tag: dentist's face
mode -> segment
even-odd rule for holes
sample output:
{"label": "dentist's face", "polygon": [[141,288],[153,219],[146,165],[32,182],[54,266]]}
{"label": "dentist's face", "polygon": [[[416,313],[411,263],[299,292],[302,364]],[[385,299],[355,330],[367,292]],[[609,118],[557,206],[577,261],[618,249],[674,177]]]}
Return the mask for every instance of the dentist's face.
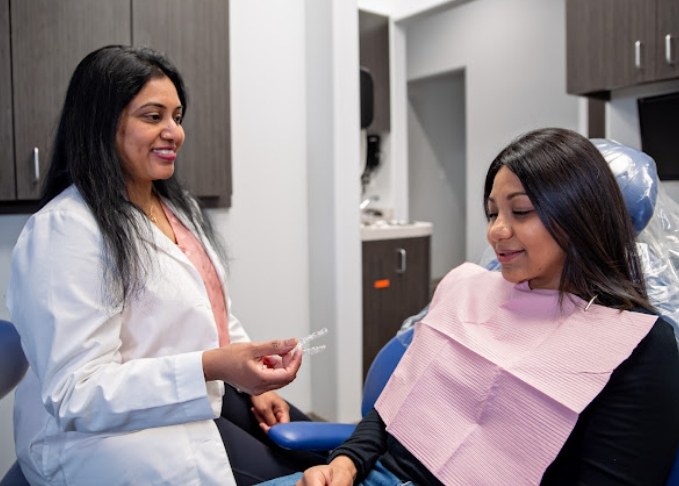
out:
{"label": "dentist's face", "polygon": [[501,264],[503,277],[508,281],[516,283],[528,281],[531,288],[558,289],[566,255],[544,226],[517,176],[506,167],[502,167],[495,176],[488,202],[489,219],[487,233],[487,238]]}
{"label": "dentist's face", "polygon": [[149,184],[154,180],[167,179],[173,175],[176,156],[184,140],[184,131],[181,125],[182,117],[182,107],[175,86],[169,78],[164,76],[150,79],[142,89],[130,102],[121,114],[116,135],[116,146],[123,163],[123,169],[128,187]]}

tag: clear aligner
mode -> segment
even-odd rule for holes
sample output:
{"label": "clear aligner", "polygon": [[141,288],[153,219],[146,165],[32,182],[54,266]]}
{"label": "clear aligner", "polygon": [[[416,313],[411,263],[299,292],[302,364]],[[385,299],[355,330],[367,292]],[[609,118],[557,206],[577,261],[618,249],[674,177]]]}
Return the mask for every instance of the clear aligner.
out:
{"label": "clear aligner", "polygon": [[319,345],[308,348],[306,348],[302,349],[302,351],[305,355],[309,356],[320,353],[321,352],[326,349],[326,345]]}
{"label": "clear aligner", "polygon": [[328,328],[323,328],[319,330],[312,333],[305,337],[299,339],[298,342],[298,347],[302,347],[309,342],[320,337],[324,335],[328,332]]}
{"label": "clear aligner", "polygon": [[319,330],[312,333],[305,337],[298,339],[297,349],[300,349],[305,354],[309,356],[316,354],[326,349],[326,345],[325,344],[310,347],[306,347],[310,341],[312,341],[324,335],[328,332],[328,328],[323,328]]}

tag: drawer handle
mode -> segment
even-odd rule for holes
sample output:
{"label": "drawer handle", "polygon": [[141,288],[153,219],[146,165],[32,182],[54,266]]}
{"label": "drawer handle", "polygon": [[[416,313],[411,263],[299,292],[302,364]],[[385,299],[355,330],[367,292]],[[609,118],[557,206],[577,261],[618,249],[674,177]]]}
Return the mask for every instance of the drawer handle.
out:
{"label": "drawer handle", "polygon": [[40,173],[39,152],[39,148],[34,146],[33,151],[33,155],[34,177],[34,183],[38,183],[40,179]]}
{"label": "drawer handle", "polygon": [[666,36],[665,34],[665,60],[667,64],[674,64],[674,62],[672,52],[672,36],[671,34],[667,34]]}
{"label": "drawer handle", "polygon": [[397,269],[396,268],[396,273],[401,274],[405,273],[407,268],[407,254],[405,249],[401,248],[400,248],[396,250],[399,256],[399,265]]}
{"label": "drawer handle", "polygon": [[641,69],[641,45],[642,45],[641,41],[637,40],[634,44],[634,60],[635,66],[637,69]]}

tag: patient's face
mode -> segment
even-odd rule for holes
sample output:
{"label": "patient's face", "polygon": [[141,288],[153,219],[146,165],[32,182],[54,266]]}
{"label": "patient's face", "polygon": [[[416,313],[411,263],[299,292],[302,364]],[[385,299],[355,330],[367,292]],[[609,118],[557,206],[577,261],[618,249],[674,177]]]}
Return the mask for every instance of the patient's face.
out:
{"label": "patient's face", "polygon": [[543,225],[540,219],[517,176],[506,167],[502,167],[495,177],[490,195],[487,209],[490,216],[487,232],[487,239],[495,251],[498,260],[502,267],[502,274],[506,280],[516,283],[528,281],[531,288],[558,289],[565,260],[565,254]]}

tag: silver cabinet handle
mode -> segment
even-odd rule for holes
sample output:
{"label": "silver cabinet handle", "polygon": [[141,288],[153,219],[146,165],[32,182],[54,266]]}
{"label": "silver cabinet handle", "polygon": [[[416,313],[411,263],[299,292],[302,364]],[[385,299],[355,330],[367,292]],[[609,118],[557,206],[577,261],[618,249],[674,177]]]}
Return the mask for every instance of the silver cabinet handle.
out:
{"label": "silver cabinet handle", "polygon": [[674,62],[672,54],[672,36],[671,34],[667,34],[666,36],[665,34],[665,60],[667,64],[674,64]]}
{"label": "silver cabinet handle", "polygon": [[40,174],[39,153],[39,148],[34,146],[33,150],[33,154],[34,176],[34,183],[35,183],[39,182],[40,178]]}
{"label": "silver cabinet handle", "polygon": [[641,45],[642,45],[641,41],[637,40],[634,45],[634,58],[635,66],[637,69],[641,69]]}
{"label": "silver cabinet handle", "polygon": [[401,274],[405,273],[407,268],[407,254],[405,249],[401,248],[400,248],[396,250],[399,256],[399,265],[397,269],[396,268],[396,273]]}

